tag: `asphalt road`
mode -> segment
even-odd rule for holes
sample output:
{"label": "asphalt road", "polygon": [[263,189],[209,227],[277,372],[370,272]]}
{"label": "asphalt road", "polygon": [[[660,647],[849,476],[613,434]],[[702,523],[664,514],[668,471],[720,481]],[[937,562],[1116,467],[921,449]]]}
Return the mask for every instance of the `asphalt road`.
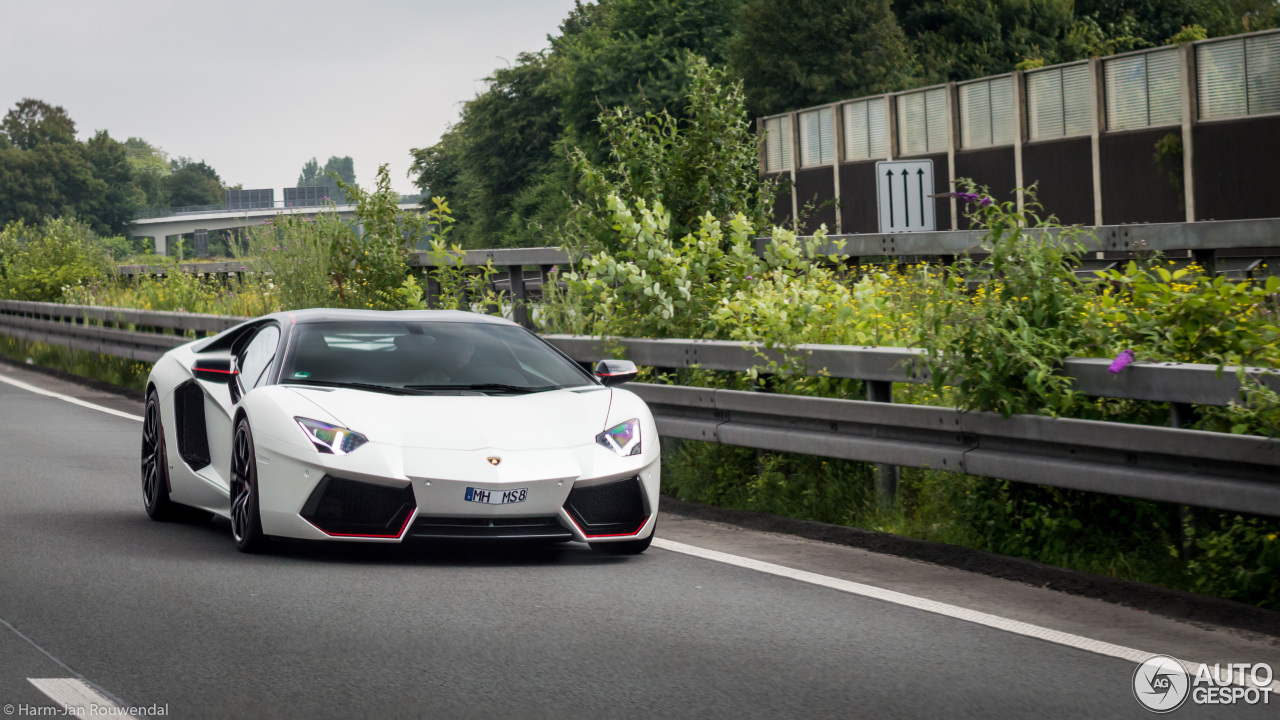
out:
{"label": "asphalt road", "polygon": [[[0,677],[0,706],[54,707],[27,678],[81,678],[124,705],[165,707],[172,717],[485,717],[655,717],[1084,718],[1149,717],[1132,696],[1133,662],[777,575],[656,548],[635,558],[604,558],[577,544],[556,548],[426,545],[398,547],[292,543],[260,557],[235,551],[227,522],[152,523],[143,512],[138,476],[140,423],[0,383]],[[896,589],[1112,642],[1242,662],[1277,656],[1275,641],[1150,617],[1127,609],[870,553],[663,516],[658,537]],[[1182,707],[1175,717],[1274,717],[1275,704],[1267,707]],[[140,415],[138,403],[83,391],[80,396]],[[54,387],[58,383],[0,366],[0,374]]]}

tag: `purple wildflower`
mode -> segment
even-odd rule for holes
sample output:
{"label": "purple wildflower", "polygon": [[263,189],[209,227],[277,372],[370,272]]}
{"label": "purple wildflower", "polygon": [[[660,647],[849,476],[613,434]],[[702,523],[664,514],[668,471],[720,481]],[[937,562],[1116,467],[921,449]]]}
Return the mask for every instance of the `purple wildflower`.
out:
{"label": "purple wildflower", "polygon": [[1114,374],[1118,374],[1135,361],[1135,353],[1130,349],[1126,349],[1116,357],[1108,368],[1108,372]]}
{"label": "purple wildflower", "polygon": [[551,274],[557,273],[559,269],[555,267],[551,267],[548,272]]}
{"label": "purple wildflower", "polygon": [[939,198],[954,198],[962,200],[968,203],[973,203],[984,206],[992,205],[994,201],[991,197],[976,193],[962,192],[948,192],[931,195],[930,197]]}
{"label": "purple wildflower", "polygon": [[754,277],[750,275],[746,276],[745,275],[745,280],[754,280]]}

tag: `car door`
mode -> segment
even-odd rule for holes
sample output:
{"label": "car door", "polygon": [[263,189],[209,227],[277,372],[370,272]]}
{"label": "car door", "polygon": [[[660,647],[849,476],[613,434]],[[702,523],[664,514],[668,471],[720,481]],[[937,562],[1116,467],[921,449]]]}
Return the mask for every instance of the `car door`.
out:
{"label": "car door", "polygon": [[207,485],[218,490],[216,501],[220,507],[228,502],[230,478],[231,452],[235,407],[244,395],[267,381],[281,342],[281,327],[271,321],[259,327],[250,335],[236,343],[233,352],[239,373],[229,384],[199,381],[204,391],[204,411],[209,463],[195,472]]}

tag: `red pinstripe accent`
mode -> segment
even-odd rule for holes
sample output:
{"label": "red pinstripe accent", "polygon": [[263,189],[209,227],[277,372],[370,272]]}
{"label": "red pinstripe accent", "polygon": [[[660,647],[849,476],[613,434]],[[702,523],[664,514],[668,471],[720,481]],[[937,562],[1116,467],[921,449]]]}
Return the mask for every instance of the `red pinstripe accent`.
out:
{"label": "red pinstripe accent", "polygon": [[610,534],[588,535],[576,522],[571,513],[566,512],[566,515],[577,529],[587,538],[600,538],[623,537],[630,537],[638,534],[646,525],[650,516],[645,516],[640,525],[636,530],[628,533],[614,534]]}

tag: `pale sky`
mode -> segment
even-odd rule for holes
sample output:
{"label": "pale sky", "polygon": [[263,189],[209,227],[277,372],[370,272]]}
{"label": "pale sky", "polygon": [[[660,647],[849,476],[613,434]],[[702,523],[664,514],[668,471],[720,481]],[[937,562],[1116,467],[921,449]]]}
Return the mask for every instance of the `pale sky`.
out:
{"label": "pale sky", "polygon": [[493,70],[514,61],[519,52],[542,50],[574,4],[572,0],[391,0],[280,2],[260,0],[161,2],[150,0],[0,0],[0,114],[27,96],[65,107],[82,139],[103,128],[120,141],[137,135],[177,156],[207,160],[228,184],[243,183],[245,188],[280,188],[293,186],[304,163],[311,157],[353,156],[358,182],[367,187],[378,165],[389,162],[393,186],[405,194],[416,191],[407,175],[411,148],[433,145]]}

